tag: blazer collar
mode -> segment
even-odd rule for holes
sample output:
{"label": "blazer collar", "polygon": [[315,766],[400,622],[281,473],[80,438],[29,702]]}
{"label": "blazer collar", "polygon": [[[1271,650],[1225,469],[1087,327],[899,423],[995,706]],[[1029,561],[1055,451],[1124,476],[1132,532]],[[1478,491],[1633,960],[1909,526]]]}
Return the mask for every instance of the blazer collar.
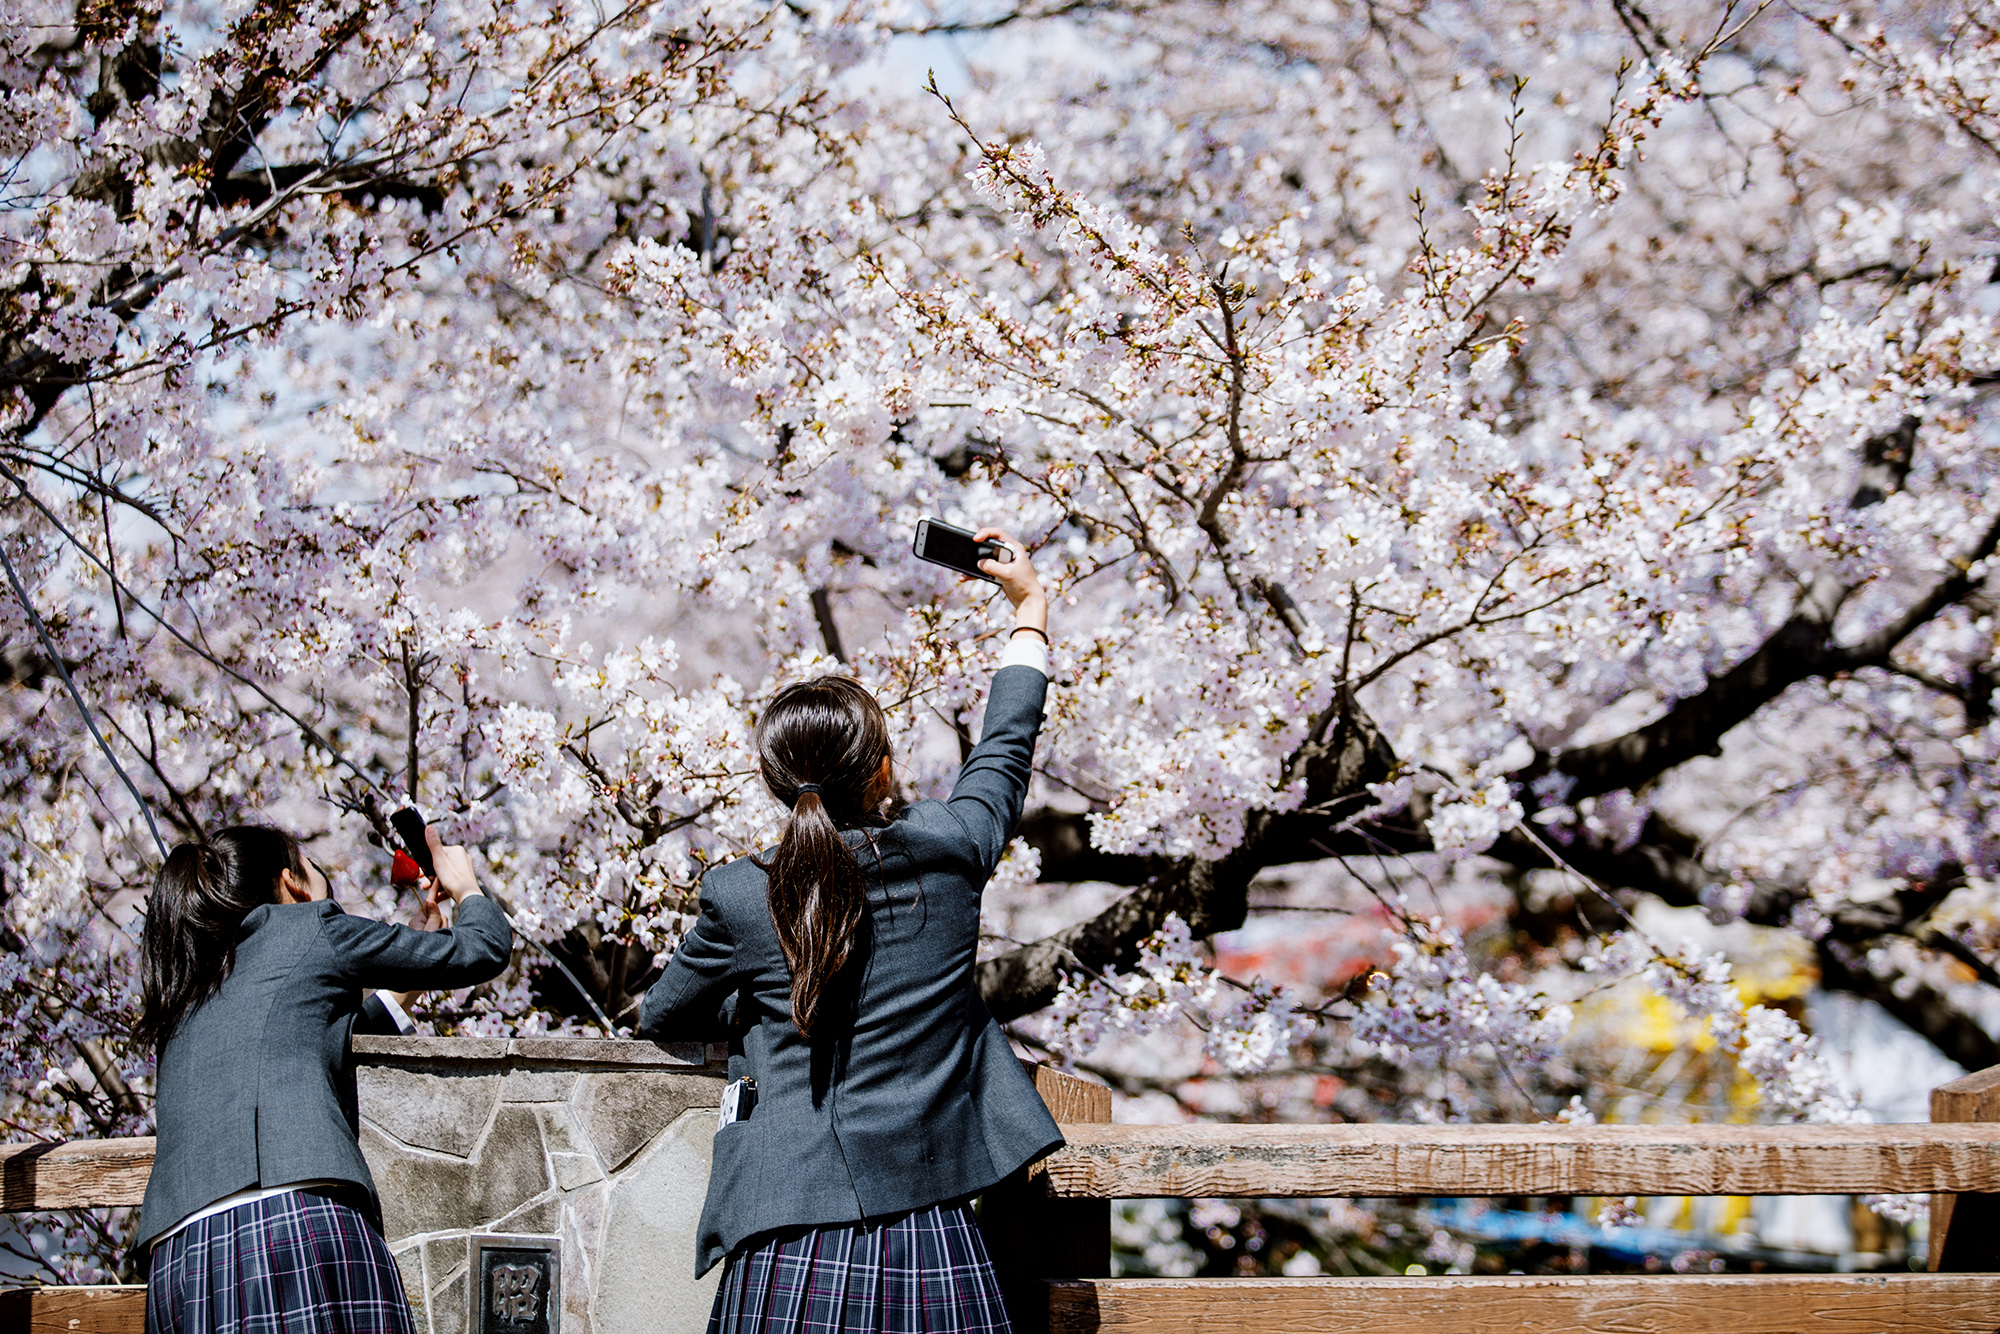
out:
{"label": "blazer collar", "polygon": [[251,910],[242,920],[238,932],[239,939],[252,933],[269,921],[277,913],[290,913],[302,910],[309,910],[322,917],[344,912],[338,903],[329,898],[310,902],[285,905],[274,903],[261,904]]}

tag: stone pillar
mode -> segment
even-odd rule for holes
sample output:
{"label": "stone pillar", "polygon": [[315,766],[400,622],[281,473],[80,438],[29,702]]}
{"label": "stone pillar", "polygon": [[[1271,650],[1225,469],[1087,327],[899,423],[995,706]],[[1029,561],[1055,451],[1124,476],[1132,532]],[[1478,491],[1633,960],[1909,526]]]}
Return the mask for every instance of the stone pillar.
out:
{"label": "stone pillar", "polygon": [[727,1067],[721,1049],[701,1045],[562,1038],[356,1038],[354,1043],[363,1151],[381,1195],[385,1235],[400,1264],[420,1334],[465,1334],[469,1329],[468,1238],[475,1233],[543,1235],[562,1239],[562,1334],[697,1334],[704,1329],[719,1271],[694,1279],[695,1234],[709,1174],[710,1144]]}

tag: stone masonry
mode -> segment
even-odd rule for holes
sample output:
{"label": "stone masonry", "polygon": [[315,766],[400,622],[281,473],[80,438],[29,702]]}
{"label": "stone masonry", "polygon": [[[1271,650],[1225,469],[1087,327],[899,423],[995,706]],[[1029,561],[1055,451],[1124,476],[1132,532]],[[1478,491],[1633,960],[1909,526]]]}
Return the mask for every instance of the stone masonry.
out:
{"label": "stone masonry", "polygon": [[562,1239],[561,1334],[695,1334],[704,1329],[719,1269],[700,1282],[693,1278],[696,1228],[708,1178],[710,1148],[725,1071],[721,1050],[700,1045],[561,1038],[477,1039],[355,1037],[362,1147],[382,1199],[385,1234],[401,1268],[420,1334],[462,1334],[469,1329],[468,1238],[475,1233],[528,1234]]}

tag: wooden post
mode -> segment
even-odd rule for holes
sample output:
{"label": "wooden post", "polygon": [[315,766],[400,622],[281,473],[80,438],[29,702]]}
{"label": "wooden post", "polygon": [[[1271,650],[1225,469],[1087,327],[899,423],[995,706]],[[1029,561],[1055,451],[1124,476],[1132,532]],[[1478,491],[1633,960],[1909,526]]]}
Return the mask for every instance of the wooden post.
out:
{"label": "wooden post", "polygon": [[[1929,1268],[1932,1272],[2000,1272],[2000,1195],[1992,1194],[1933,1194],[1930,1201]],[[1931,1092],[1931,1119],[1933,1123],[1955,1122],[2000,1123],[2000,1067],[1993,1067],[1938,1087]],[[2000,1124],[1996,1124],[1994,1134],[2000,1138]]]}
{"label": "wooden post", "polygon": [[[1047,1279],[1109,1277],[1111,1202],[1107,1199],[1051,1199],[1043,1179],[1023,1171],[984,1194],[980,1208],[981,1225],[1017,1334],[1042,1334],[1048,1327]],[[1029,1061],[1036,1088],[1059,1125],[1108,1124],[1111,1119],[1111,1090]]]}

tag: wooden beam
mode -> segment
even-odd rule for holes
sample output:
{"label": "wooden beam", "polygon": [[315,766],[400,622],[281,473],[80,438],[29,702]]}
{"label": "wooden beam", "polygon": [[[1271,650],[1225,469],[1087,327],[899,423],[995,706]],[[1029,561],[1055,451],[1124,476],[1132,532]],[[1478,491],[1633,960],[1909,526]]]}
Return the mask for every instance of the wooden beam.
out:
{"label": "wooden beam", "polygon": [[12,1334],[144,1334],[146,1287],[139,1285],[25,1288],[0,1293],[0,1328]]}
{"label": "wooden beam", "polygon": [[1109,1124],[1112,1116],[1111,1089],[1036,1062],[1023,1061],[1035,1082],[1036,1089],[1057,1123]]}
{"label": "wooden beam", "polygon": [[0,1212],[107,1206],[134,1206],[141,1203],[152,1166],[155,1141],[149,1137],[58,1143],[0,1145]]}
{"label": "wooden beam", "polygon": [[1717,1334],[1883,1334],[1993,1334],[2000,1305],[2000,1275],[1803,1275],[1238,1279],[1135,1279],[1050,1282],[1049,1334],[1447,1334]]}
{"label": "wooden beam", "polygon": [[2000,1137],[1988,1126],[1913,1123],[1882,1125],[1479,1126],[1281,1125],[1066,1126],[1067,1146],[1034,1168],[1054,1196],[1089,1198],[1240,1196],[1354,1197],[1554,1195],[1767,1195],[2000,1191]]}
{"label": "wooden beam", "polygon": [[[1933,1272],[1982,1272],[2000,1269],[2000,1198],[1992,1194],[1964,1194],[1934,1193],[1931,1198],[1931,1218],[1929,1232],[1929,1269]],[[1991,1068],[1935,1088],[1930,1096],[1932,1123],[1984,1124],[1993,1135],[1992,1123],[2000,1122],[2000,1068]]]}

